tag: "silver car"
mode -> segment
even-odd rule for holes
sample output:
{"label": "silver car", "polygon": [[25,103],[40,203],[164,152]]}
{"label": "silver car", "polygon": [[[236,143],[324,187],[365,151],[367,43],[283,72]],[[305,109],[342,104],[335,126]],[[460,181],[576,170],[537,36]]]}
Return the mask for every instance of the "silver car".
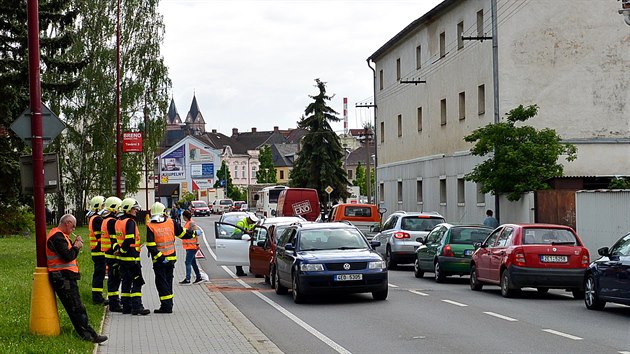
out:
{"label": "silver car", "polygon": [[414,262],[416,257],[416,249],[420,246],[420,242],[416,241],[419,237],[424,238],[438,224],[445,222],[445,219],[439,214],[435,212],[411,212],[397,211],[390,215],[373,239],[375,241],[379,241],[380,245],[376,250],[382,255],[386,261],[388,269],[393,269],[399,264],[409,264]]}

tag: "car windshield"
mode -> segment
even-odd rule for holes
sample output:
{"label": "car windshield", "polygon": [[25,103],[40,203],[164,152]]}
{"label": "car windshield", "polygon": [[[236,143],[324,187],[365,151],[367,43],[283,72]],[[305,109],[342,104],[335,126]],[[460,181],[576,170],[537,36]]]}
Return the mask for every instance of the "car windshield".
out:
{"label": "car windshield", "polygon": [[207,207],[206,203],[204,202],[192,202],[193,207],[196,208],[202,208]]}
{"label": "car windshield", "polygon": [[417,216],[408,216],[402,218],[401,223],[401,229],[407,231],[431,231],[437,225],[444,222],[444,219],[440,218],[424,218]]}
{"label": "car windshield", "polygon": [[570,230],[565,229],[543,228],[527,228],[523,230],[523,238],[522,243],[527,245],[540,244],[544,245],[547,244],[556,244],[574,245],[578,244],[576,237]]}
{"label": "car windshield", "polygon": [[466,244],[473,245],[476,243],[483,242],[493,229],[486,228],[474,227],[453,227],[450,232],[450,238],[449,242],[452,244]]}
{"label": "car windshield", "polygon": [[336,250],[357,249],[366,249],[368,246],[361,233],[355,229],[339,229],[325,229],[303,230],[301,233],[299,240],[298,251]]}

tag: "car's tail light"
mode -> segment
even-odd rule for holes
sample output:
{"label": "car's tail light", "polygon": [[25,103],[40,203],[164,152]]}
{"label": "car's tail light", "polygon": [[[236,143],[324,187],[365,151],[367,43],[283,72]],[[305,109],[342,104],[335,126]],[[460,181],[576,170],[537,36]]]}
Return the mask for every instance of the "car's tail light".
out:
{"label": "car's tail light", "polygon": [[524,266],[526,265],[526,261],[525,254],[523,250],[524,249],[516,249],[514,253],[514,264],[517,266]]}
{"label": "car's tail light", "polygon": [[454,257],[454,254],[451,248],[450,244],[446,244],[448,245],[445,245],[442,251],[442,254],[443,256]]}
{"label": "car's tail light", "polygon": [[590,259],[589,254],[587,249],[583,249],[581,257],[581,268],[587,268],[590,262]]}
{"label": "car's tail light", "polygon": [[411,235],[405,232],[395,232],[393,235],[394,238],[399,239],[409,239]]}

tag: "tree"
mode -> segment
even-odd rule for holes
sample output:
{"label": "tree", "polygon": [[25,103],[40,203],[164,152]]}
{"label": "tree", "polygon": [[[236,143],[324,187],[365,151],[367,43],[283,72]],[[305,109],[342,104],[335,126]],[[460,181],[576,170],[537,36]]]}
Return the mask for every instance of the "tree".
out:
{"label": "tree", "polygon": [[516,122],[523,122],[535,116],[538,111],[538,105],[531,105],[527,107],[521,105],[507,113],[507,121],[487,125],[477,129],[465,137],[464,141],[476,143],[471,150],[473,155],[480,156],[493,155],[466,174],[466,180],[482,183],[481,193],[491,193],[495,195],[507,194],[508,201],[518,201],[524,193],[550,188],[546,181],[552,178],[561,177],[563,173],[563,166],[557,162],[560,155],[566,155],[566,160],[571,161],[575,160],[577,152],[575,145],[561,143],[561,137],[552,129],[547,128],[539,130],[527,125],[516,126]]}
{"label": "tree", "polygon": [[226,197],[235,200],[243,200],[243,193],[238,187],[233,184],[230,171],[225,161],[222,161],[220,169],[216,172],[217,180],[214,185],[214,188],[225,188],[226,192]]}
{"label": "tree", "polygon": [[365,168],[362,166],[360,161],[359,161],[356,169],[355,180],[353,181],[353,185],[355,186],[359,186],[360,188],[360,195],[366,195],[366,191],[365,180],[366,182]]}
{"label": "tree", "polygon": [[298,123],[298,127],[308,131],[303,138],[290,177],[289,185],[293,187],[301,187],[317,189],[319,195],[320,203],[325,204],[329,199],[325,190],[327,186],[333,187],[333,191],[330,196],[330,200],[346,199],[349,194],[347,190],[348,182],[346,172],[343,167],[344,153],[339,138],[332,129],[329,122],[336,122],[340,121],[333,109],[326,104],[332,97],[326,95],[325,83],[316,78],[319,94],[315,96],[309,96],[315,101],[308,105],[305,111],[305,115]]}
{"label": "tree", "polygon": [[276,169],[274,168],[270,145],[266,145],[261,148],[258,159],[260,164],[256,175],[257,179],[257,183],[277,183]]}

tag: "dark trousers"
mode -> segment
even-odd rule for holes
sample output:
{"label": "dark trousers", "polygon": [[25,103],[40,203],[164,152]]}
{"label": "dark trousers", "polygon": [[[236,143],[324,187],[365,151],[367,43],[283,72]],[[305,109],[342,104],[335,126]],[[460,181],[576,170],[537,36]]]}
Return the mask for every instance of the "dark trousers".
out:
{"label": "dark trousers", "polygon": [[160,301],[160,309],[165,310],[172,310],[173,306],[173,278],[174,262],[170,261],[166,263],[154,263],[153,267],[155,275],[155,282],[157,290],[159,295]]}
{"label": "dark trousers", "polygon": [[123,312],[129,312],[133,310],[140,310],[144,309],[141,296],[141,288],[145,283],[141,273],[141,268],[140,261],[124,261],[120,260],[119,262],[121,273],[121,301],[123,309]]}
{"label": "dark trousers", "polygon": [[107,285],[108,292],[107,293],[109,301],[110,308],[112,308],[120,306],[120,295],[119,288],[120,290],[121,280],[120,267],[117,258],[106,258],[107,268],[107,272],[108,276]]}
{"label": "dark trousers", "polygon": [[91,340],[97,336],[97,334],[93,328],[89,325],[86,310],[81,300],[76,280],[65,277],[59,272],[51,272],[49,276],[53,289],[63,305],[77,333],[84,339]]}
{"label": "dark trousers", "polygon": [[243,266],[235,266],[236,268],[236,274],[239,275],[244,275],[245,273],[243,269]]}
{"label": "dark trousers", "polygon": [[94,264],[94,270],[92,280],[92,300],[95,302],[103,302],[103,291],[104,279],[106,271],[106,265],[105,256],[103,255],[101,256],[92,256],[92,260]]}

